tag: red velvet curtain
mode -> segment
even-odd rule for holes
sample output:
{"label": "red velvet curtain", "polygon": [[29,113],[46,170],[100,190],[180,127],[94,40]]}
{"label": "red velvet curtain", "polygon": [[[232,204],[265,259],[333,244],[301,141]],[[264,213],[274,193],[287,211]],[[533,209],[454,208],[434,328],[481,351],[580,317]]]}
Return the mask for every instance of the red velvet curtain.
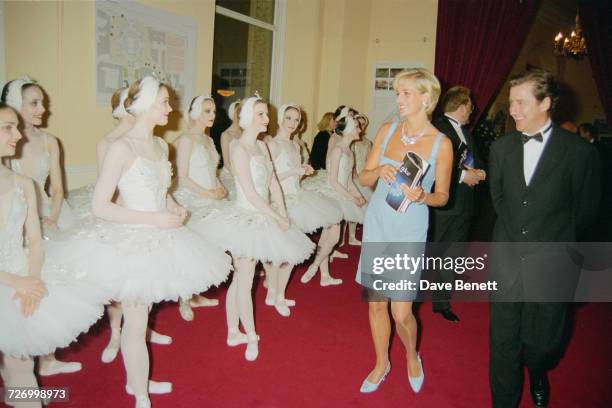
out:
{"label": "red velvet curtain", "polygon": [[461,85],[471,89],[474,101],[478,110],[473,118],[473,123],[477,122],[478,118],[502,86],[508,75],[529,31],[537,6],[537,0],[439,0],[437,24],[435,60],[435,73],[445,89],[452,86]]}
{"label": "red velvet curtain", "polygon": [[607,119],[608,125],[612,127],[612,16],[612,0],[581,0],[579,3],[579,14],[583,31],[586,39],[588,52],[593,74]]}

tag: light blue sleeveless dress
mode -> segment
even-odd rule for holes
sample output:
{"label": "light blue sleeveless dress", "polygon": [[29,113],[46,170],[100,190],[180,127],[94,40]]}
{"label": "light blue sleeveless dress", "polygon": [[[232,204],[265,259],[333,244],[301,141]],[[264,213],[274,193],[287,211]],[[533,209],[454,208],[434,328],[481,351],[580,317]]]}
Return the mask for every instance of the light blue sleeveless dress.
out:
{"label": "light blue sleeveless dress", "polygon": [[[397,212],[385,201],[390,187],[384,180],[379,179],[374,192],[368,204],[363,225],[362,252],[356,277],[356,281],[361,284],[367,289],[372,289],[373,279],[383,275],[375,275],[370,271],[364,271],[362,276],[362,261],[364,257],[364,251],[376,251],[389,252],[385,254],[376,254],[376,256],[391,256],[399,248],[415,257],[419,257],[424,253],[429,223],[429,209],[427,205],[416,203],[411,203],[404,213]],[[437,133],[428,161],[430,166],[423,179],[422,186],[424,191],[431,192],[435,179],[436,158],[441,139],[445,136],[441,133]],[[378,165],[389,164],[397,168],[402,164],[385,156],[389,140],[397,128],[398,123],[393,123],[390,127],[381,146],[381,156]],[[396,290],[384,292],[384,296],[392,299],[403,300],[412,300],[416,297],[417,291],[407,291]],[[401,279],[417,282],[417,288],[422,268],[401,274]],[[395,243],[415,243],[413,244],[393,245]],[[386,243],[391,245],[387,246],[372,243]],[[366,258],[371,260],[371,252]],[[396,274],[394,281],[400,278]]]}

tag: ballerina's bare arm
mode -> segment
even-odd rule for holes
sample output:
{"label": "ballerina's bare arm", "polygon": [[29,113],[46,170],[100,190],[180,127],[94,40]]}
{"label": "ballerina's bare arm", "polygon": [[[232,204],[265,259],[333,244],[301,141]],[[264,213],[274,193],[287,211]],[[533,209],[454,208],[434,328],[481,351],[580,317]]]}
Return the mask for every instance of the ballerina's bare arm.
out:
{"label": "ballerina's bare arm", "polygon": [[56,223],[59,218],[61,208],[64,197],[64,193],[62,179],[62,172],[60,162],[60,153],[59,144],[56,138],[48,134],[48,147],[50,155],[50,168],[49,172],[50,184],[50,193],[52,204],[50,214],[48,218],[53,222]]}
{"label": "ballerina's bare arm", "polygon": [[26,238],[28,243],[28,275],[39,278],[43,262],[43,255],[41,229],[38,214],[36,192],[32,181],[23,177],[18,179],[22,186],[27,206],[27,213],[24,225]]}
{"label": "ballerina's bare arm", "polygon": [[376,136],[372,147],[367,157],[366,162],[359,176],[359,183],[365,187],[373,187],[381,176],[386,181],[390,181],[394,178],[397,171],[392,165],[387,164],[380,166],[380,159],[384,153],[382,150],[382,144],[390,126],[389,124],[383,124],[379,130]]}
{"label": "ballerina's bare arm", "polygon": [[224,167],[232,173],[231,167],[230,152],[230,144],[232,137],[227,130],[222,133],[221,138],[221,145],[223,164]]}
{"label": "ballerina's bare arm", "polygon": [[233,143],[231,154],[230,154],[233,172],[235,177],[243,191],[248,201],[258,210],[276,220],[280,221],[281,219],[280,215],[275,211],[272,208],[267,201],[262,198],[257,192],[254,187],[251,174],[250,161],[251,157],[244,147],[238,143]]}
{"label": "ballerina's bare arm", "polygon": [[189,136],[181,136],[177,142],[176,156],[178,179],[179,186],[187,189],[199,196],[207,198],[217,198],[213,189],[209,190],[202,187],[190,178],[189,173],[189,164],[195,145]]}
{"label": "ballerina's bare arm", "polygon": [[330,168],[327,170],[330,172],[329,179],[330,184],[333,189],[345,196],[348,200],[352,200],[359,196],[354,195],[347,189],[338,182],[338,176],[339,168],[341,157],[343,153],[340,147],[335,146],[330,153]]}
{"label": "ballerina's bare arm", "polygon": [[104,159],[105,156],[109,146],[109,142],[107,141],[105,137],[101,138],[96,144],[96,156],[97,170],[98,174],[100,174],[102,170],[102,166]]}
{"label": "ballerina's bare arm", "polygon": [[[281,186],[279,181],[279,177],[275,170],[274,170],[271,178],[269,187],[272,200],[278,209],[282,217],[287,217],[287,212],[286,207],[284,201],[284,197]],[[265,154],[272,160],[271,154],[273,153],[270,150],[266,149]],[[270,144],[267,145],[270,146]]]}
{"label": "ballerina's bare arm", "polygon": [[95,216],[113,222],[128,224],[148,224],[161,227],[174,228],[182,225],[182,216],[165,210],[155,212],[141,211],[129,209],[113,203],[112,199],[121,176],[132,164],[137,159],[126,141],[120,139],[111,144],[104,159],[102,170],[98,178],[94,191],[92,199],[92,211]]}

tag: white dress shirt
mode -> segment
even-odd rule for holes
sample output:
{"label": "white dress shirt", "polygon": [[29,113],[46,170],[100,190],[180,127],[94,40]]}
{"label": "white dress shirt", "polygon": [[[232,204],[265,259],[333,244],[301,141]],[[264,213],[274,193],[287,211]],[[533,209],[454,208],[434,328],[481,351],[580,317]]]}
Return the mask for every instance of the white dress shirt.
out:
{"label": "white dress shirt", "polygon": [[523,166],[525,182],[527,186],[529,185],[545,147],[552,133],[552,124],[549,119],[546,124],[534,134],[541,133],[543,138],[542,143],[535,140],[528,140],[523,146]]}
{"label": "white dress shirt", "polygon": [[[469,147],[468,145],[465,137],[462,130],[462,127],[458,120],[452,117],[447,114],[445,114],[445,115],[451,124],[463,144]],[[465,176],[465,170],[461,170],[460,179],[459,178],[459,183],[463,182],[463,180]]]}

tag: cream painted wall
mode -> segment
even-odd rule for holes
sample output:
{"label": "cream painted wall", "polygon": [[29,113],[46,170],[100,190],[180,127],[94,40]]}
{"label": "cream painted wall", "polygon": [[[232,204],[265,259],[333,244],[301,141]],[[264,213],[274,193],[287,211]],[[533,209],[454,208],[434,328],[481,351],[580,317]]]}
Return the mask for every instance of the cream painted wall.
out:
{"label": "cream painted wall", "polygon": [[[38,80],[50,97],[50,116],[48,120],[48,131],[61,139],[64,149],[69,189],[93,180],[95,176],[95,142],[113,127],[113,121],[110,115],[110,107],[98,107],[95,101],[95,50],[94,27],[95,10],[93,2],[28,2],[6,1],[5,8],[6,79],[13,79],[26,73]],[[141,2],[156,8],[195,18],[198,24],[197,47],[197,71],[196,81],[199,92],[210,92],[212,73],[212,50],[214,27],[214,0],[188,0],[176,1],[147,0]],[[174,129],[162,133],[168,141],[173,140],[184,127],[183,121],[174,120]]]}
{"label": "cream painted wall", "polygon": [[284,75],[283,82],[283,99],[302,104],[309,115],[309,127],[303,138],[310,143],[317,130],[315,125],[324,112],[333,110],[340,104],[347,103],[367,114],[370,107],[372,66],[377,61],[423,61],[425,67],[433,69],[435,57],[435,37],[437,13],[437,0],[288,0]]}
{"label": "cream painted wall", "polygon": [[[367,113],[370,105],[370,77],[373,62],[381,60],[422,60],[427,68],[433,68],[437,0],[288,0],[282,90],[282,100],[303,104],[309,117],[309,128],[304,137],[309,142],[316,131],[316,124],[321,115],[343,103],[348,103]],[[6,74],[9,79],[28,73],[42,84],[50,96],[50,115],[47,130],[61,138],[64,147],[70,189],[94,179],[95,141],[114,126],[109,108],[96,106],[94,91],[95,71],[94,2],[32,2],[6,1],[5,6]],[[211,84],[214,25],[214,0],[141,0],[145,4],[181,15],[194,17],[198,24],[197,65],[197,91],[208,92]],[[181,120],[174,129],[164,132],[164,137],[171,142],[184,126]]]}

